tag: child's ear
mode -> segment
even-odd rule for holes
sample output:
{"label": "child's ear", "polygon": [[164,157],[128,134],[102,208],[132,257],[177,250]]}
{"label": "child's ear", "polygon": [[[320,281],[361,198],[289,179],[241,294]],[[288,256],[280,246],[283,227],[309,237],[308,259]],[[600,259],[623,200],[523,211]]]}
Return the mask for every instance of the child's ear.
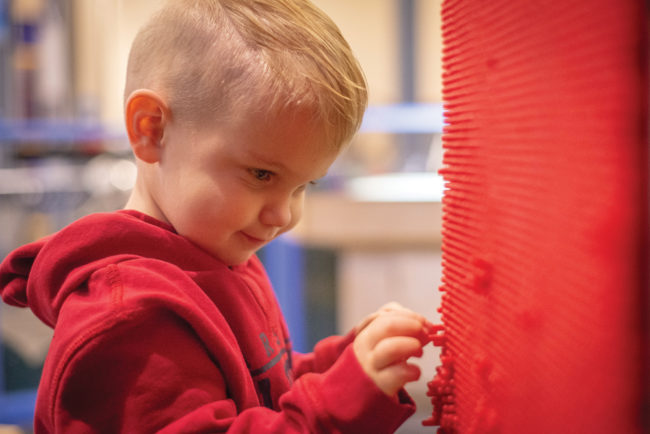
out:
{"label": "child's ear", "polygon": [[160,96],[153,91],[141,89],[133,92],[127,99],[125,111],[127,133],[131,146],[136,157],[141,160],[148,163],[154,163],[160,161],[162,148],[162,140],[166,124],[169,120],[170,113],[168,107]]}

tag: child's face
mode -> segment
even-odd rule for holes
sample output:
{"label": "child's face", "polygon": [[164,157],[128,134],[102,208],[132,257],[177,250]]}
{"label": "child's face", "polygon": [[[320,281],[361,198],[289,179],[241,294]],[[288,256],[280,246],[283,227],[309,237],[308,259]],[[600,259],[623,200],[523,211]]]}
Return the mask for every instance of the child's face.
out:
{"label": "child's face", "polygon": [[164,152],[160,165],[158,204],[164,217],[181,234],[228,265],[242,264],[257,250],[279,235],[294,227],[301,217],[305,190],[310,183],[324,176],[339,153],[323,143],[322,136],[311,131],[302,114],[289,119],[281,117],[266,121],[253,117],[233,126],[206,126],[199,129],[173,124],[165,130]]}

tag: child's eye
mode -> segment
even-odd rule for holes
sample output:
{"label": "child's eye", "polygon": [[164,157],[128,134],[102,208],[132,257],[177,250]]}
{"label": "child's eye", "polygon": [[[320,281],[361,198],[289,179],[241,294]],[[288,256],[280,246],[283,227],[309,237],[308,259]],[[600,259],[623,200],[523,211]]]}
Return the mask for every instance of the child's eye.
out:
{"label": "child's eye", "polygon": [[251,169],[251,172],[256,179],[260,181],[267,181],[271,180],[272,172],[267,170],[261,169]]}
{"label": "child's eye", "polygon": [[295,191],[295,193],[301,193],[305,191],[306,191],[308,186],[313,186],[317,184],[317,181],[310,181],[306,184],[300,185]]}

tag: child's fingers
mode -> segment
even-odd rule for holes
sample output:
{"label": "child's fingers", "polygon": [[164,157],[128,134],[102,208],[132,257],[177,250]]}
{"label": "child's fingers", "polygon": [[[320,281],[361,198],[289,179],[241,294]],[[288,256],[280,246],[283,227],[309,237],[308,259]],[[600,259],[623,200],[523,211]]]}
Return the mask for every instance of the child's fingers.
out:
{"label": "child's fingers", "polygon": [[376,377],[376,383],[378,387],[390,396],[394,396],[406,383],[416,381],[420,378],[421,372],[420,368],[416,365],[405,362],[394,364],[377,372]]}
{"label": "child's fingers", "polygon": [[408,310],[398,303],[393,301],[386,304],[382,306],[379,310],[379,312],[386,312],[400,310]]}
{"label": "child's fingers", "polygon": [[356,330],[357,334],[361,332],[364,329],[377,318],[382,315],[389,313],[400,312],[409,311],[396,302],[390,302],[379,308],[376,312],[370,314],[365,318],[356,326]]}
{"label": "child's fingers", "polygon": [[387,338],[382,340],[377,344],[372,353],[372,364],[374,369],[380,370],[397,363],[403,362],[411,357],[419,357],[423,355],[422,344],[418,338],[400,336]]}
{"label": "child's fingers", "polygon": [[[385,311],[386,314],[395,315],[400,315],[410,317],[417,320],[421,322],[424,328],[424,331],[427,336],[433,333],[434,328],[435,328],[434,324],[430,322],[427,318],[411,310],[402,307],[396,303],[392,303],[398,307],[396,310],[392,308]],[[428,342],[428,338],[422,343],[424,344]]]}
{"label": "child's fingers", "polygon": [[396,302],[390,302],[382,307],[378,312],[380,314],[387,314],[385,313],[394,314],[400,314],[404,315],[409,316],[422,321],[427,322],[426,318],[419,314],[409,309],[404,307]]}
{"label": "child's fingers", "polygon": [[425,334],[422,322],[409,316],[397,314],[388,314],[379,317],[368,326],[361,335],[358,336],[357,340],[361,340],[364,344],[365,349],[370,350],[374,348],[382,339],[398,336],[408,336],[422,338]]}
{"label": "child's fingers", "polygon": [[355,354],[363,369],[384,392],[392,397],[407,382],[416,380],[419,376],[419,367],[406,362],[410,357],[422,355],[422,347],[430,340],[428,334],[429,327],[428,322],[418,315],[414,315],[407,311],[395,311],[381,314],[356,337],[353,346]]}
{"label": "child's fingers", "polygon": [[379,376],[391,377],[389,378],[395,379],[395,383],[399,384],[398,389],[402,387],[405,383],[418,380],[421,374],[421,369],[416,365],[411,363],[404,362],[392,365],[382,370]]}

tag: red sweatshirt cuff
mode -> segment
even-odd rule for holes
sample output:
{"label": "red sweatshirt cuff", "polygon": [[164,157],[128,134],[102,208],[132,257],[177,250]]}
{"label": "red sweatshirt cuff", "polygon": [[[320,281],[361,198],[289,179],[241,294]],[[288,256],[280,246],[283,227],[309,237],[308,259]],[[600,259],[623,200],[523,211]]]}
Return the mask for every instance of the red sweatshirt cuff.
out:
{"label": "red sweatshirt cuff", "polygon": [[415,412],[415,404],[405,391],[400,392],[400,403],[396,401],[384,393],[364,372],[353,351],[352,346],[348,346],[334,365],[323,375],[313,376],[302,384],[309,389],[309,395],[318,400],[323,416],[329,421],[323,421],[326,425],[330,425],[338,432],[362,434],[363,433],[392,433],[410,416]]}

